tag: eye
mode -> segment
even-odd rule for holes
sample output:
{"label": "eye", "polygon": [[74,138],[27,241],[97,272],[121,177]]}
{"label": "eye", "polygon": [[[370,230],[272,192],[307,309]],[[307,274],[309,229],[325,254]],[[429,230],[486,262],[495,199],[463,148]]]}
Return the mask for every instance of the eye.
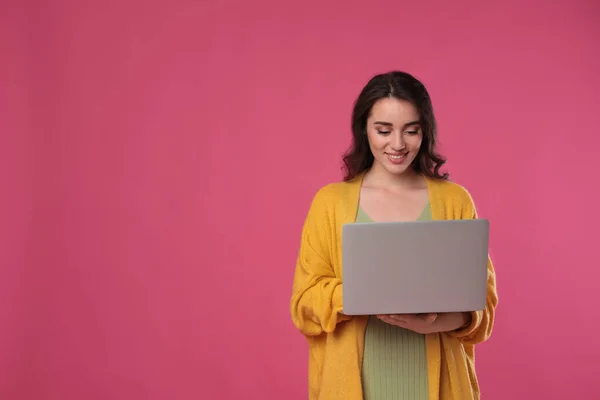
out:
{"label": "eye", "polygon": [[391,133],[392,132],[388,131],[377,130],[378,133],[383,135]]}
{"label": "eye", "polygon": [[419,130],[412,130],[410,131],[406,131],[407,134],[411,135],[415,135],[419,133]]}

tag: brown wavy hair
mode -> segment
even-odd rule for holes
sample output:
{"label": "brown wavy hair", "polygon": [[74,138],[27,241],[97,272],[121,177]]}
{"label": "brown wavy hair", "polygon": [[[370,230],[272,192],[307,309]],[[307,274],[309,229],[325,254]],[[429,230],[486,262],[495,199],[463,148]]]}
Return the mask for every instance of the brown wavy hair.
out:
{"label": "brown wavy hair", "polygon": [[415,172],[431,178],[447,180],[449,176],[448,173],[441,173],[440,168],[446,163],[446,159],[436,152],[437,125],[430,96],[424,85],[414,77],[406,72],[393,71],[372,77],[362,90],[354,104],[351,121],[352,135],[352,145],[343,157],[344,180],[348,181],[353,179],[361,173],[366,171],[373,165],[374,157],[369,146],[366,130],[366,124],[374,104],[380,99],[392,97],[410,102],[418,109],[423,136],[421,147],[415,159],[411,165]]}

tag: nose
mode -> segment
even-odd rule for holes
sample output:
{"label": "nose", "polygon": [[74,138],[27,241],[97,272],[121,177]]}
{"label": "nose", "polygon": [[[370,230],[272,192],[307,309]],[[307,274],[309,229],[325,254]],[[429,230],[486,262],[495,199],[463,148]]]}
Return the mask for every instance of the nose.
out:
{"label": "nose", "polygon": [[405,146],[404,139],[402,133],[403,132],[395,132],[392,138],[391,137],[391,142],[390,144],[393,149],[393,150],[398,151],[402,150]]}

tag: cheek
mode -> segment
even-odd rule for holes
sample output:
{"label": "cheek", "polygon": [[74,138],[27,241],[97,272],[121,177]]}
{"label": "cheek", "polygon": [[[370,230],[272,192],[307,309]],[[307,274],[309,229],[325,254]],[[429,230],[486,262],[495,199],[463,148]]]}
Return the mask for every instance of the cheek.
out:
{"label": "cheek", "polygon": [[368,137],[369,145],[371,149],[380,149],[384,144],[383,136],[380,135],[375,133],[368,133]]}
{"label": "cheek", "polygon": [[409,137],[411,138],[407,139],[408,142],[412,148],[417,150],[420,149],[422,142],[422,135],[416,135],[418,136]]}

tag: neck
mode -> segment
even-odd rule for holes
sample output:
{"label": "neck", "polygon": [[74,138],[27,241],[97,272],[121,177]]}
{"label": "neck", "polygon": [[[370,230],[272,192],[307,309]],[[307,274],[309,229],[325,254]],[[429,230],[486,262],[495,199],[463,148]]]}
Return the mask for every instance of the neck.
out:
{"label": "neck", "polygon": [[369,186],[376,187],[385,188],[392,191],[396,189],[401,190],[408,187],[412,187],[423,182],[423,177],[415,172],[412,168],[408,168],[404,173],[396,175],[397,174],[391,174],[386,170],[375,163],[365,174],[363,182]]}

